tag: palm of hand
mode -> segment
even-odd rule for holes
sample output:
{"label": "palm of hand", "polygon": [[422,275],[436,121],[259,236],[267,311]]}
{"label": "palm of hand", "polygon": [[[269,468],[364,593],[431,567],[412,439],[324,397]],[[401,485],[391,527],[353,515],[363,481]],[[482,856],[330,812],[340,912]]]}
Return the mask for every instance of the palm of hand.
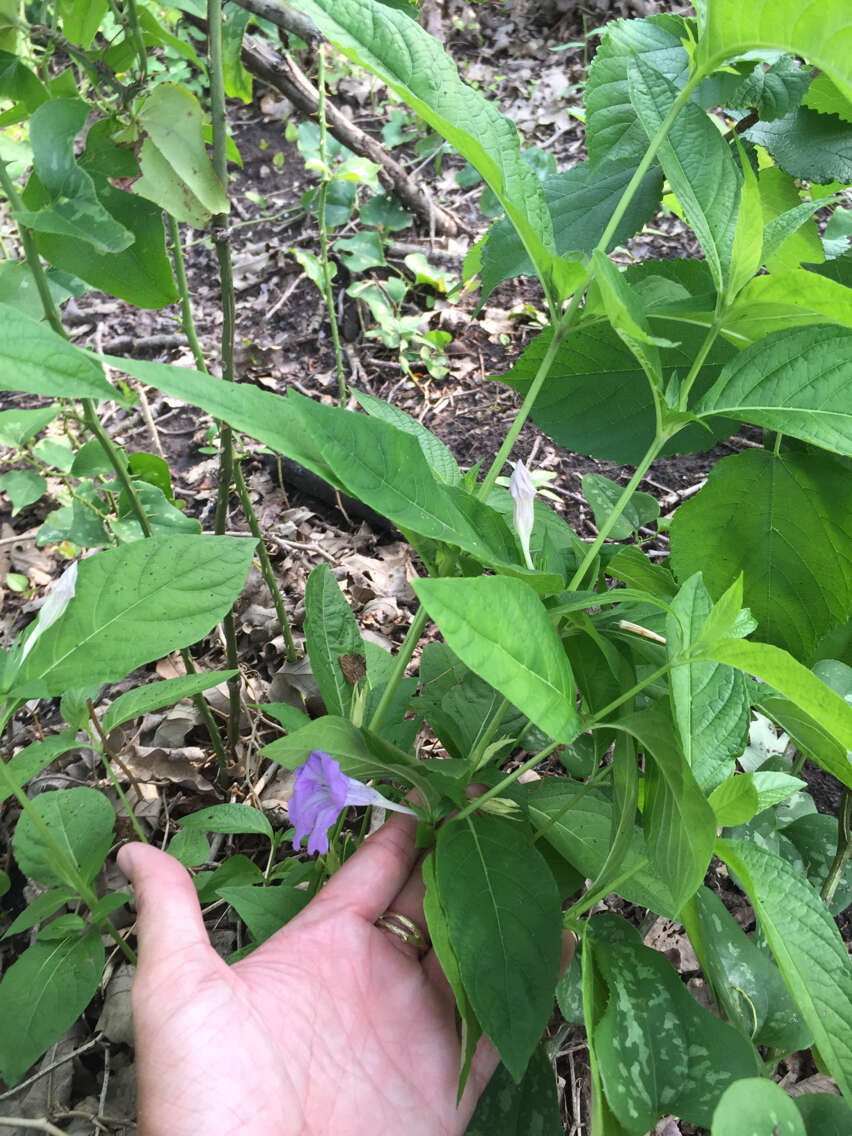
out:
{"label": "palm of hand", "polygon": [[387,1131],[429,1135],[463,1133],[478,1097],[497,1061],[490,1047],[480,1046],[462,1103],[456,1110],[459,1045],[450,990],[432,953],[421,962],[415,951],[374,926],[373,921],[388,905],[402,911],[418,906],[422,893],[407,818],[395,818],[359,851],[300,915],[248,957],[229,969],[209,946],[190,879],[177,862],[151,848],[131,846],[122,863],[134,875],[139,912],[140,966],[133,992],[140,1102],[140,1136],[216,1136],[246,1131],[253,1136],[348,1136]]}

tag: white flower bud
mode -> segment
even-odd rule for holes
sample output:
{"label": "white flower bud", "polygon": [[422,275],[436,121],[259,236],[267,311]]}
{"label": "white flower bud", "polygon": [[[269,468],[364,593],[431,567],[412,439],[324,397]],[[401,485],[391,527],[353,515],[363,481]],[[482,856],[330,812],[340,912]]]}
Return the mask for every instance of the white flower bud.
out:
{"label": "white flower bud", "polygon": [[526,566],[530,569],[534,568],[530,553],[530,539],[534,523],[534,501],[536,490],[523,461],[517,461],[510,481],[509,490],[514,502],[513,521],[520,540]]}

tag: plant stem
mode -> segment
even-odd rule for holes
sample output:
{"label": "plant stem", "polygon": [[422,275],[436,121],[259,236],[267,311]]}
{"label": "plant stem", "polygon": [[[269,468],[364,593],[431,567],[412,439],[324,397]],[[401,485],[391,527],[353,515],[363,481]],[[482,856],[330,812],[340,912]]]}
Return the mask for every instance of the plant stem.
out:
{"label": "plant stem", "polygon": [[596,538],[590,545],[582,561],[567,586],[568,591],[577,590],[586,573],[604,542],[649,468],[666,442],[666,436],[657,435],[610,513],[601,527]]}
{"label": "plant stem", "polygon": [[125,809],[133,827],[140,841],[144,843],[149,843],[143,830],[112,769],[113,758],[128,778],[137,795],[138,800],[142,801],[142,795],[136,779],[118,755],[113,754],[102,725],[96,713],[93,702],[90,698],[87,702],[90,719],[94,726],[97,737],[92,736],[92,741],[100,743],[101,757],[107,773]]}
{"label": "plant stem", "polygon": [[182,330],[187,337],[197,370],[207,373],[207,367],[202,348],[198,338],[192,311],[178,220],[171,214],[167,213],[167,217],[172,251],[174,274],[180,298]]}
{"label": "plant stem", "polygon": [[127,12],[127,20],[139,62],[140,74],[143,79],[148,75],[147,56],[138,16],[135,0],[125,0],[125,5]]}
{"label": "plant stem", "polygon": [[653,673],[637,683],[587,720],[587,728],[593,728],[598,724],[607,725],[606,719],[612,711],[633,697],[668,672],[674,664],[668,661]]}
{"label": "plant stem", "polygon": [[428,614],[425,608],[421,605],[417,611],[395,658],[388,682],[369,724],[369,729],[374,732],[379,730],[385,718],[397,686],[403,675],[428,619]]}
{"label": "plant stem", "polygon": [[468,756],[468,765],[472,773],[476,771],[483,756],[497,731],[511,704],[508,699],[504,699],[490,720]]}
{"label": "plant stem", "polygon": [[[214,170],[226,194],[228,185],[226,146],[227,142],[222,45],[222,0],[207,0],[210,91]],[[236,307],[226,214],[219,214],[213,217],[212,230],[219,269],[223,321],[221,339],[221,356],[222,378],[232,383],[235,379],[234,346]],[[233,612],[229,611],[222,620],[228,667],[238,673],[228,681],[229,697],[228,740],[231,757],[236,760],[236,745],[239,734],[240,702],[240,683],[235,624]],[[224,534],[227,527],[227,512],[234,466],[233,434],[230,426],[223,422],[220,427],[220,456],[218,494],[214,528],[217,534]]]}
{"label": "plant stem", "polygon": [[516,781],[522,774],[531,769],[558,748],[562,743],[555,741],[537,753],[516,769],[509,774],[496,785],[488,790],[480,796],[471,799],[468,804],[449,820],[453,823],[464,818],[472,812],[481,807],[483,803],[494,797]]}
{"label": "plant stem", "polygon": [[820,893],[822,900],[828,905],[833,899],[837,888],[845,872],[846,866],[852,854],[852,790],[846,787],[844,794],[838,819],[838,840],[836,853]]}
{"label": "plant stem", "polygon": [[727,310],[716,314],[694,359],[688,373],[681,386],[678,403],[678,409],[684,412],[687,408],[688,397],[707,356],[719,333]]}
{"label": "plant stem", "polygon": [[334,350],[340,405],[346,406],[347,395],[339,333],[334,303],[328,251],[328,238],[326,212],[328,188],[331,179],[327,166],[327,136],[324,44],[320,41],[317,52],[317,78],[319,134],[319,154],[321,166],[321,182],[318,200],[318,217],[320,244],[320,256],[322,271],[324,297],[328,313]]}
{"label": "plant stem", "polygon": [[240,462],[236,461],[234,465],[234,475],[235,485],[247,520],[253,535],[258,542],[257,548],[261,571],[271,596],[286,644],[286,657],[289,662],[294,662],[298,657],[298,653],[287,614],[283,597],[277,582],[258,520],[252,507]]}

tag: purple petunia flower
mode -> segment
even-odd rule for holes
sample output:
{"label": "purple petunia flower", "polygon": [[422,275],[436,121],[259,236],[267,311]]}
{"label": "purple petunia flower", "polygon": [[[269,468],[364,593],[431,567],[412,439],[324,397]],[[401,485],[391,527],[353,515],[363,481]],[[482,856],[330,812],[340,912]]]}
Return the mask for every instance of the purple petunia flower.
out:
{"label": "purple petunia flower", "polygon": [[296,770],[293,793],[288,805],[289,818],[294,828],[293,847],[298,849],[304,836],[308,836],[307,854],[326,853],[329,847],[328,830],[345,807],[353,805],[375,805],[416,816],[412,809],[388,800],[375,790],[342,772],[338,762],[324,751],[313,750],[303,765]]}

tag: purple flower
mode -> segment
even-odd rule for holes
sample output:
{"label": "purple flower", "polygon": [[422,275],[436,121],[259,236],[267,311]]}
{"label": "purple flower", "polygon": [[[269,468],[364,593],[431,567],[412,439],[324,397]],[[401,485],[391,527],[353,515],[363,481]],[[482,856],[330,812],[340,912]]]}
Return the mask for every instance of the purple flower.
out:
{"label": "purple flower", "polygon": [[375,805],[416,816],[410,808],[387,800],[377,791],[343,773],[337,761],[324,751],[313,750],[303,765],[295,771],[293,794],[288,805],[289,818],[294,828],[293,847],[298,849],[304,836],[308,836],[307,854],[326,853],[329,847],[328,830],[345,807],[353,805]]}

